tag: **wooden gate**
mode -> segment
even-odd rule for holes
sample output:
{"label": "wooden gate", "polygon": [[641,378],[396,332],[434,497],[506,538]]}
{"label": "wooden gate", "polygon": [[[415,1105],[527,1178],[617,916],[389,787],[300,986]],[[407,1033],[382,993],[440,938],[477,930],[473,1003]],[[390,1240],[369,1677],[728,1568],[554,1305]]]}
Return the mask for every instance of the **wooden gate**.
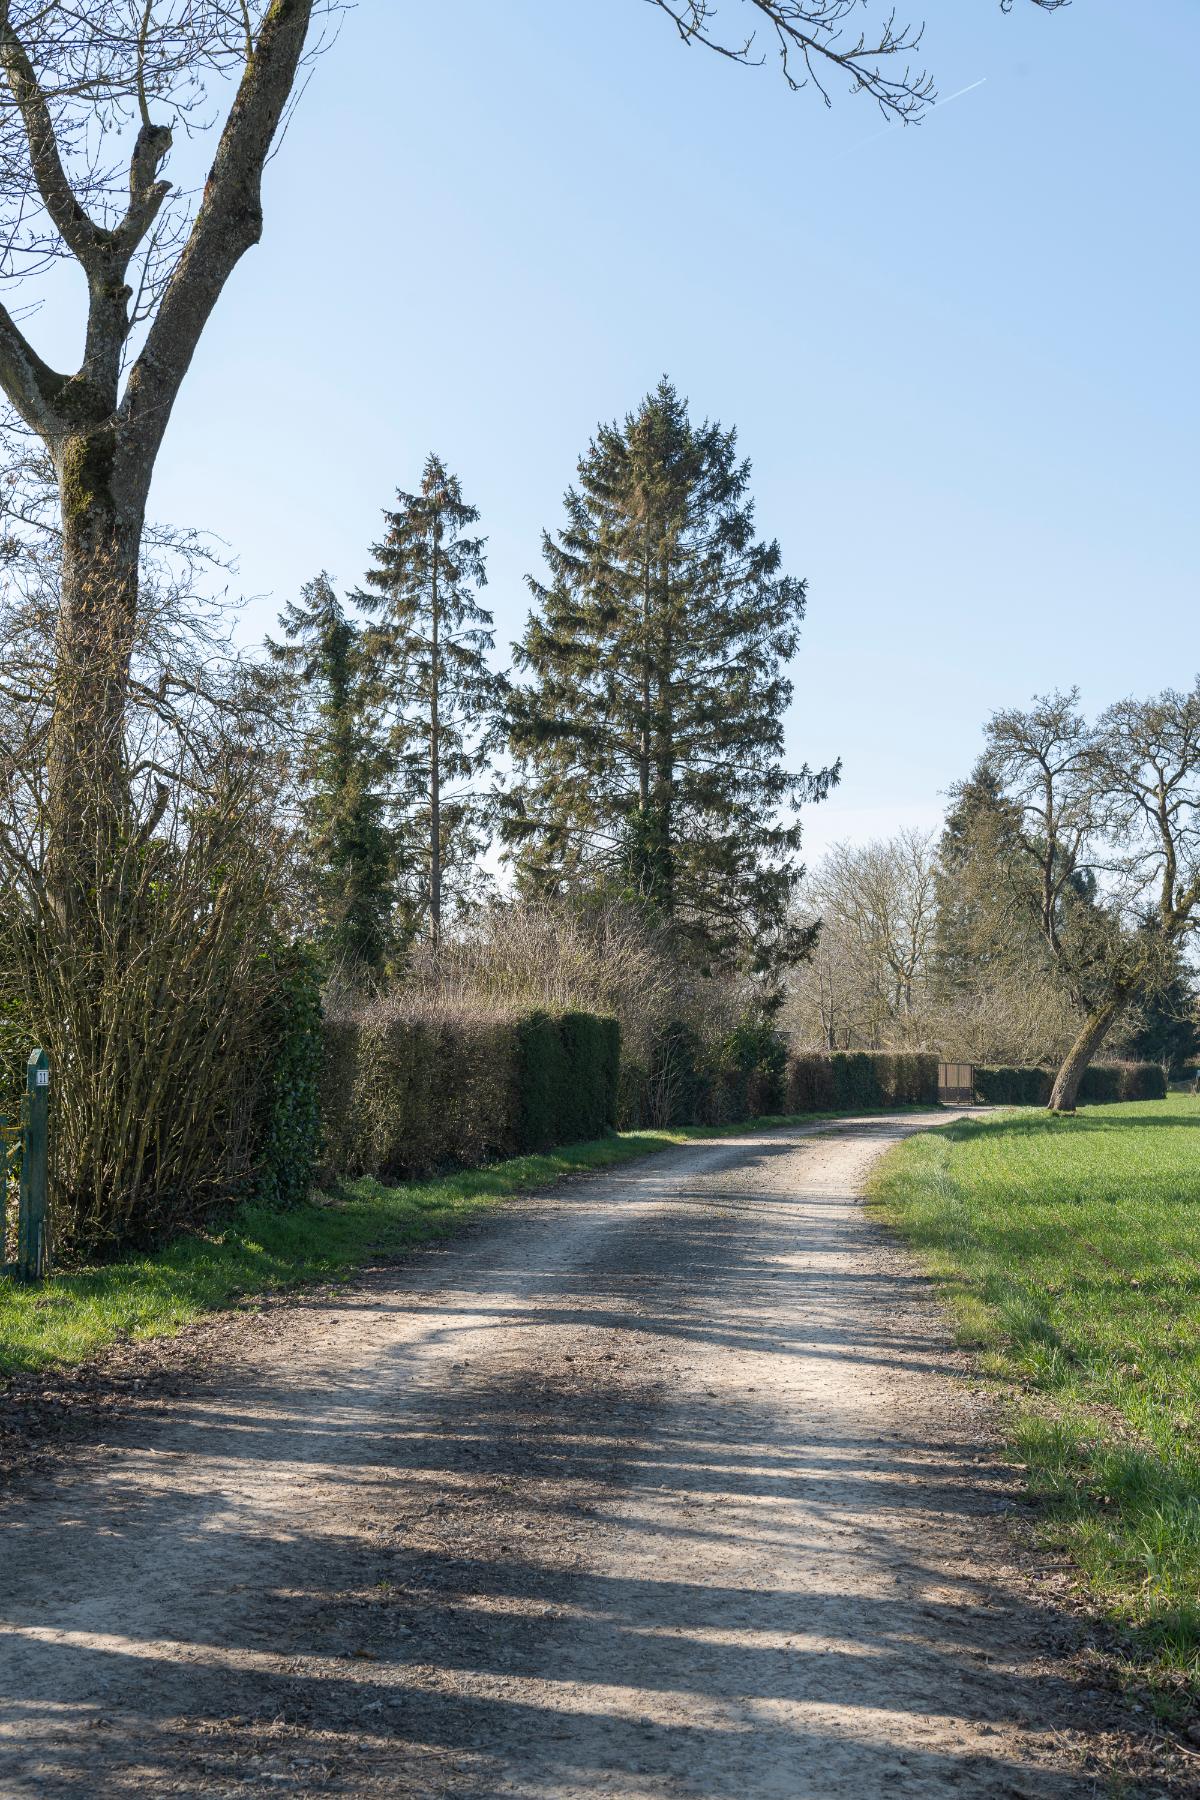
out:
{"label": "wooden gate", "polygon": [[975,1097],[973,1064],[938,1062],[938,1097],[940,1103],[950,1105],[973,1104]]}

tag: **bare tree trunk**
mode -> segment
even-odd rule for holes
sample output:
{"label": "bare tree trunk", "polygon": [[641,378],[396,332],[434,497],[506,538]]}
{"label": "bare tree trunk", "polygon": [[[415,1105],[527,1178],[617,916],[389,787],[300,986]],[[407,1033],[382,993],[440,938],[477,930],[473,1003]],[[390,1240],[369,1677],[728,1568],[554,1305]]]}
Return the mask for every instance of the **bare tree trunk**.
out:
{"label": "bare tree trunk", "polygon": [[62,519],[61,591],[57,629],[54,705],[47,754],[47,897],[64,926],[77,917],[83,897],[90,892],[97,919],[103,918],[107,889],[115,879],[119,843],[130,822],[130,805],[124,743],[125,710],[138,611],[138,565],[144,514],[144,494],[132,493],[118,503],[113,491],[110,431],[102,426],[87,437],[67,439],[57,453]]}
{"label": "bare tree trunk", "polygon": [[[123,353],[132,329],[130,267],[150,235],[171,185],[157,177],[171,147],[172,130],[145,117],[130,149],[128,206],[123,219],[93,219],[68,181],[50,100],[7,6],[0,4],[0,72],[26,137],[30,182],[88,282],[89,300],[83,360],[74,376],[58,373],[37,354],[8,310],[0,303],[0,389],[53,455],[61,497],[63,557],[54,710],[48,749],[46,891],[50,908],[68,925],[89,893],[103,903],[114,856],[130,821],[123,721],[137,618],[138,560],[151,472],[177,394],[209,317],[232,270],[261,233],[260,175],[296,79],[314,0],[269,0],[234,96],[189,234],[156,305],[145,339],[119,398]],[[110,103],[99,75],[96,120],[103,121]],[[147,7],[143,32],[156,30]]]}
{"label": "bare tree trunk", "polygon": [[1071,1113],[1075,1111],[1081,1081],[1094,1056],[1101,1046],[1120,1010],[1120,999],[1110,999],[1091,1013],[1081,1029],[1057,1075],[1049,1101],[1049,1110],[1058,1113]]}

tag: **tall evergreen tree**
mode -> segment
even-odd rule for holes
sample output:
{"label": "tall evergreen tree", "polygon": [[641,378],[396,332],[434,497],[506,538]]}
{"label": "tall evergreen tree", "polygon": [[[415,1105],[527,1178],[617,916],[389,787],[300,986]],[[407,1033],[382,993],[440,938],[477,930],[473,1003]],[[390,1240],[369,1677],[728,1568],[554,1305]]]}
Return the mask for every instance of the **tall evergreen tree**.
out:
{"label": "tall evergreen tree", "polygon": [[379,619],[366,638],[374,688],[391,717],[391,746],[398,775],[397,797],[403,816],[402,833],[409,852],[410,905],[437,941],[448,902],[464,902],[478,881],[478,859],[485,845],[494,805],[482,786],[500,730],[506,683],[486,661],[494,645],[491,614],[477,602],[475,590],[486,584],[485,539],[469,534],[480,514],[464,501],[460,482],[436,455],[428,456],[418,493],[397,492],[397,510],[385,512],[386,535],[371,551],[376,560],[366,579],[371,591],[357,597]]}
{"label": "tall evergreen tree", "polygon": [[941,998],[970,990],[996,966],[1032,956],[1034,966],[1041,968],[1040,942],[1014,898],[1020,813],[1004,795],[999,778],[985,758],[979,759],[968,778],[950,788],[951,801],[938,848],[936,882],[937,919],[932,962],[933,987]]}
{"label": "tall evergreen tree", "polygon": [[279,617],[283,643],[267,638],[268,652],[291,690],[299,723],[298,780],[302,791],[301,816],[318,915],[316,934],[335,963],[372,971],[383,963],[391,942],[394,901],[394,862],[381,788],[384,774],[382,751],[376,739],[364,681],[361,634],[337,597],[325,572],[303,586],[300,603],[287,603]]}
{"label": "tall evergreen tree", "polygon": [[549,579],[528,581],[536,603],[515,656],[531,679],[512,696],[509,733],[519,769],[505,804],[504,832],[524,886],[545,892],[608,885],[636,893],[692,940],[703,959],[763,969],[803,947],[786,922],[797,877],[800,828],[780,810],[824,796],[839,770],[784,770],[782,719],[793,689],[784,669],[795,652],[805,608],[805,584],[782,573],[779,545],[755,539],[749,463],[736,456],[736,433],[715,423],[692,424],[685,401],[665,379],[622,424],[602,425],[578,466],[578,483],[565,494],[565,526],[542,540]]}

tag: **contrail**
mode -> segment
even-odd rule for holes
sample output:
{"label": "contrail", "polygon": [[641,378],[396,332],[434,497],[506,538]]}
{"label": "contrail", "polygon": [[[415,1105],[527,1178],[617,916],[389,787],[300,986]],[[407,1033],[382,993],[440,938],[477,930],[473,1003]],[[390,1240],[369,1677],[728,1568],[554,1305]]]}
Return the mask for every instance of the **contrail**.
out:
{"label": "contrail", "polygon": [[988,78],[984,77],[977,80],[958,90],[953,94],[940,101],[934,103],[934,114],[939,108],[943,108],[955,100],[985,84]]}
{"label": "contrail", "polygon": [[[945,98],[934,103],[933,115],[956,100],[984,85],[988,78],[983,77],[965,86]],[[893,120],[880,130],[851,146],[841,154],[845,156],[853,153],[898,128],[903,121]]]}

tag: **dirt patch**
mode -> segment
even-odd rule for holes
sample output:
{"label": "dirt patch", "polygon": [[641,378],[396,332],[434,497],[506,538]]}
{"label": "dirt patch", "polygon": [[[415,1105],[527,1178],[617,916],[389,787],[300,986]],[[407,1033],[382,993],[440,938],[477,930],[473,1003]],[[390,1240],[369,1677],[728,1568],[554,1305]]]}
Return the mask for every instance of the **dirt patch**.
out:
{"label": "dirt patch", "polygon": [[925,1283],[854,1197],[874,1155],[922,1122],[910,1117],[704,1142],[515,1206],[445,1249],[289,1307],[197,1327],[180,1341],[117,1352],[108,1389],[76,1407],[70,1451],[16,1483],[5,1518],[0,1789],[5,1795],[349,1794],[801,1800],[804,1795],[1095,1795],[1122,1766],[1142,1793],[1181,1792],[1108,1697],[1078,1673],[1079,1626],[1018,1576],[1008,1521],[1021,1496]]}

